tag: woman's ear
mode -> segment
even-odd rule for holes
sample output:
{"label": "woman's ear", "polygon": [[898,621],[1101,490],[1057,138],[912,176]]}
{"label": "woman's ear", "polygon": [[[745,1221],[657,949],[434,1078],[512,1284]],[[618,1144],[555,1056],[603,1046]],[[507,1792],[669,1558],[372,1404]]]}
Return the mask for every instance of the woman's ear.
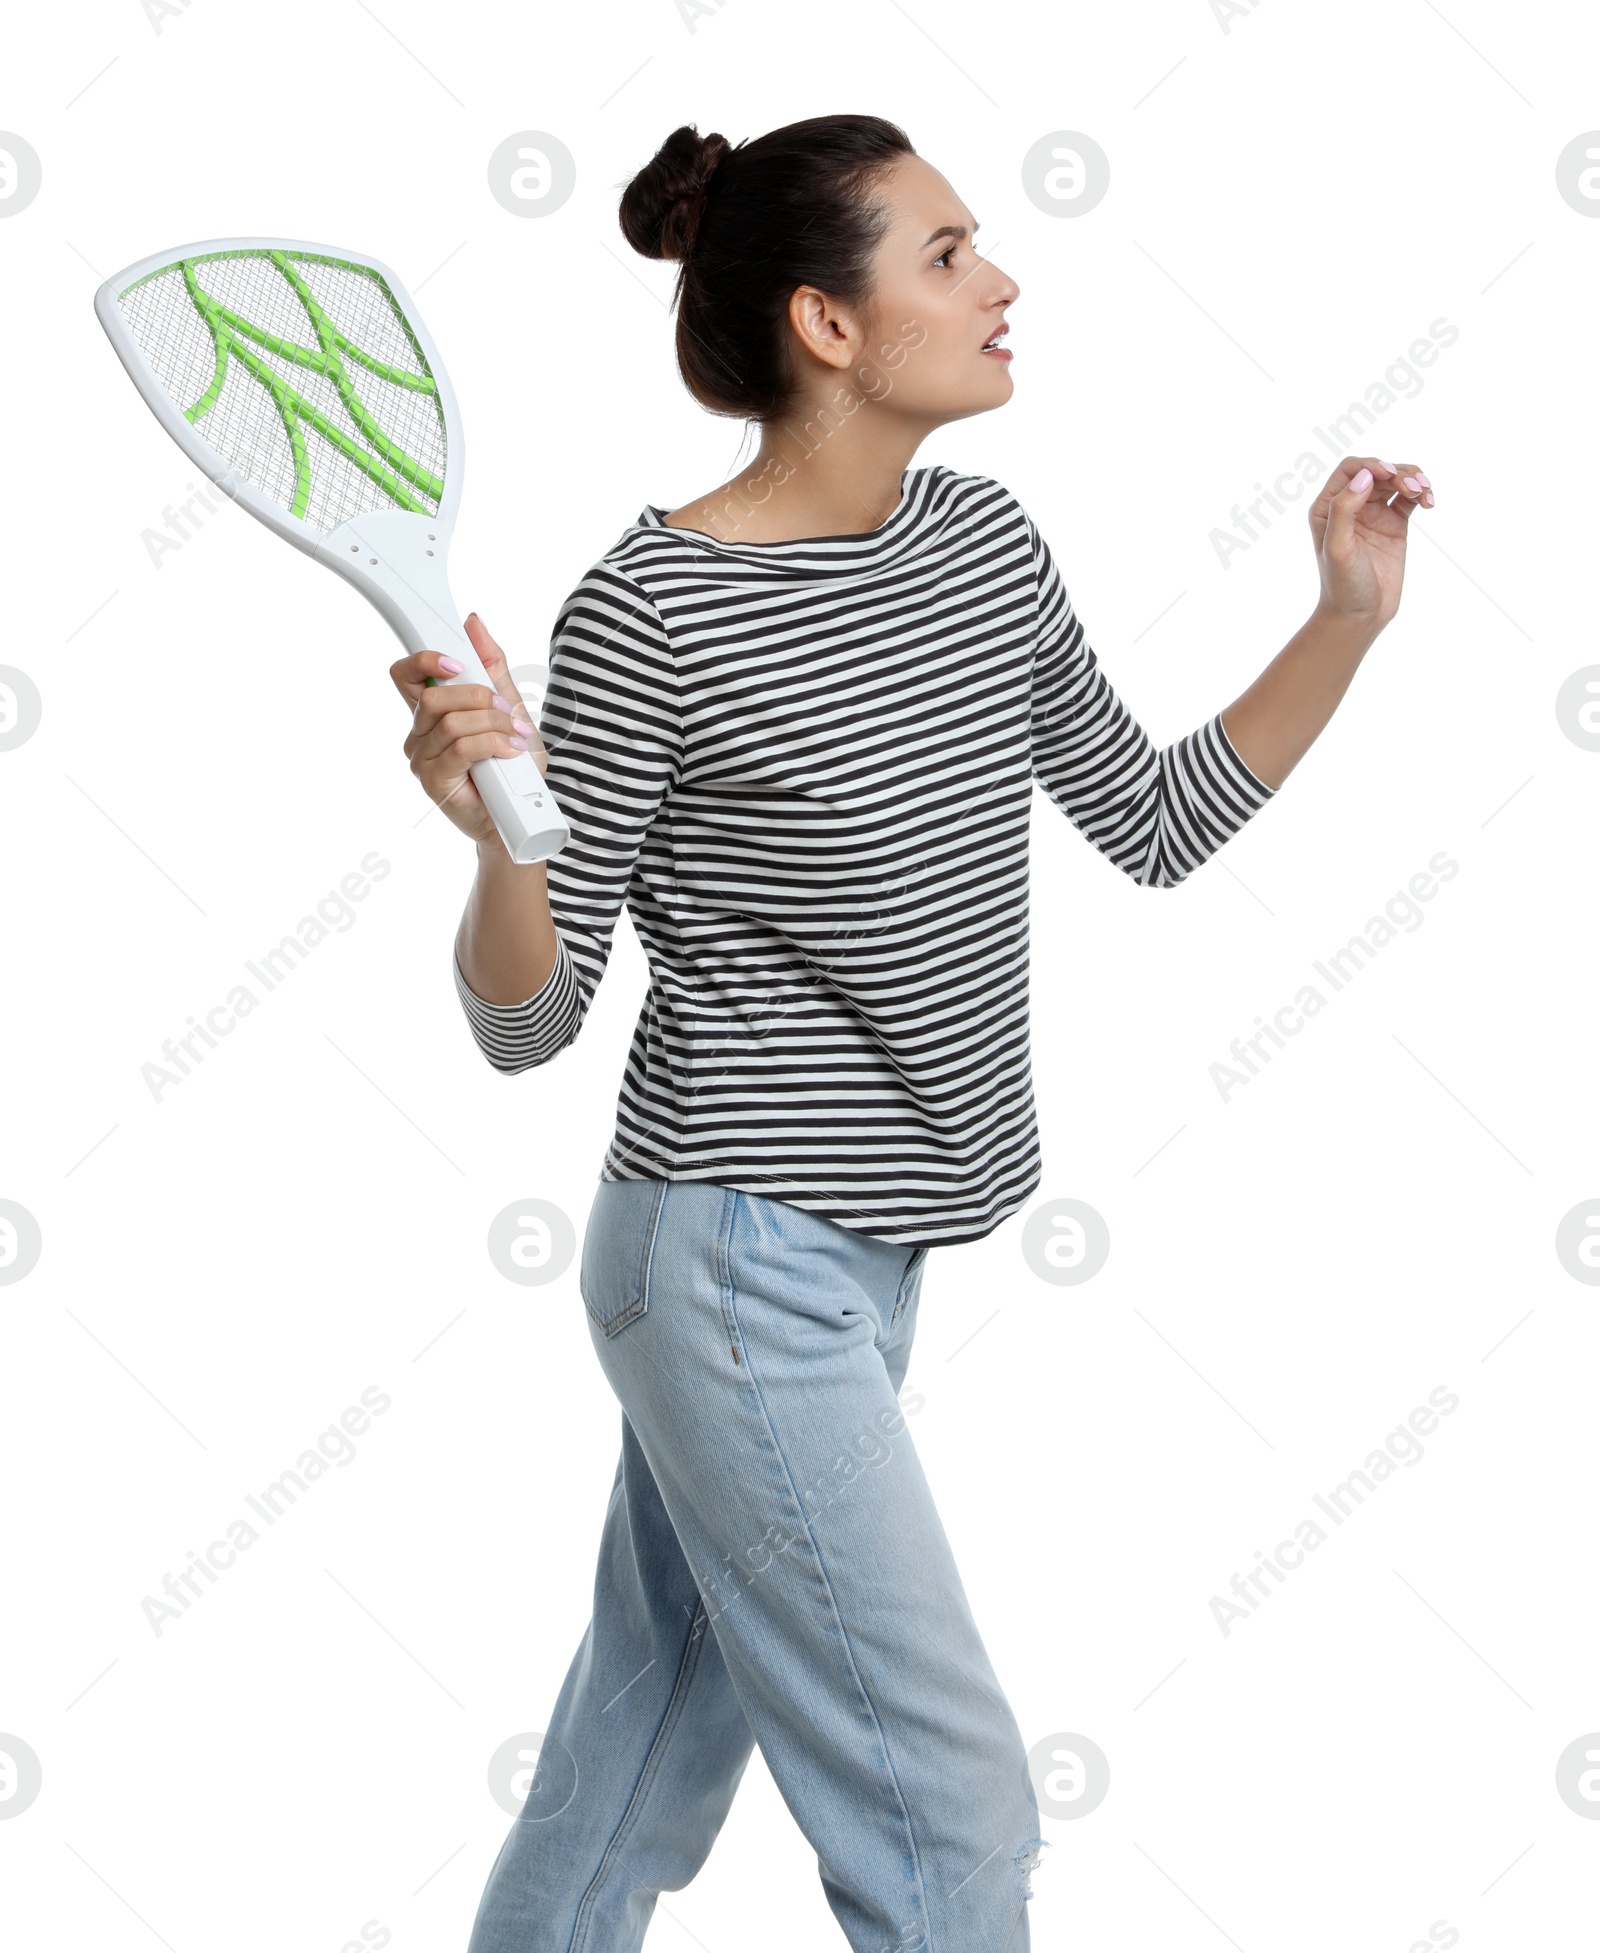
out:
{"label": "woman's ear", "polygon": [[842,370],[855,363],[859,349],[865,342],[861,328],[850,308],[840,304],[814,286],[801,285],[791,294],[788,311],[791,326],[804,349],[829,366]]}

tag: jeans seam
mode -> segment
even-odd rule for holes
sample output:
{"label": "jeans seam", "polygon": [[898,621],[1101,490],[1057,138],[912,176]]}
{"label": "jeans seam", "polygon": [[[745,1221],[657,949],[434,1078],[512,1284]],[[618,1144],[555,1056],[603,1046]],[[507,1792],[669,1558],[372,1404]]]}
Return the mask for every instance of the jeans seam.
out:
{"label": "jeans seam", "polygon": [[[890,1320],[891,1328],[898,1321],[909,1295],[914,1271],[922,1265],[918,1258],[917,1252],[914,1248],[913,1254],[903,1274]],[[921,1261],[926,1261],[925,1243]]]}
{"label": "jeans seam", "polygon": [[666,1748],[681,1716],[699,1662],[708,1626],[703,1600],[696,1607],[674,1689],[625,1810],[577,1910],[568,1953],[586,1953],[594,1907],[606,1877],[629,1834],[637,1824],[649,1792],[659,1772]]}
{"label": "jeans seam", "polygon": [[650,1307],[651,1286],[655,1250],[659,1238],[666,1200],[672,1184],[669,1180],[662,1178],[654,1205],[650,1225],[641,1280],[641,1295],[646,1311]]}
{"label": "jeans seam", "polygon": [[734,1362],[739,1364],[739,1326],[731,1302],[733,1287],[731,1271],[731,1237],[741,1194],[739,1190],[729,1186],[724,1188],[724,1201],[717,1232],[718,1280],[725,1328]]}
{"label": "jeans seam", "polygon": [[[877,1733],[882,1761],[898,1801],[925,1929],[928,1925],[926,1880],[904,1793],[892,1760],[882,1719],[862,1679],[816,1536],[772,1423],[749,1354],[749,1346],[739,1334],[746,1352],[745,1373],[761,1414],[761,1419],[802,1524],[856,1688]],[[730,1323],[737,1331],[736,1286],[732,1277],[731,1242],[739,1192],[730,1189],[731,1198],[726,1208],[721,1239],[721,1269],[724,1309]]]}

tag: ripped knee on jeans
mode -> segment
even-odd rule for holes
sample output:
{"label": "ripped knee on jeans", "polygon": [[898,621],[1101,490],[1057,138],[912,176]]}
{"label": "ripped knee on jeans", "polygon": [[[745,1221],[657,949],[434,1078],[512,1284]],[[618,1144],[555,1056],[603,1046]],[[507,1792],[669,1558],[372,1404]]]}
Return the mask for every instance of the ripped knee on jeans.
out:
{"label": "ripped knee on jeans", "polygon": [[1052,1843],[1037,1835],[1017,1849],[1015,1860],[1022,1883],[1022,1895],[1025,1900],[1032,1897],[1031,1875],[1039,1864],[1042,1851]]}

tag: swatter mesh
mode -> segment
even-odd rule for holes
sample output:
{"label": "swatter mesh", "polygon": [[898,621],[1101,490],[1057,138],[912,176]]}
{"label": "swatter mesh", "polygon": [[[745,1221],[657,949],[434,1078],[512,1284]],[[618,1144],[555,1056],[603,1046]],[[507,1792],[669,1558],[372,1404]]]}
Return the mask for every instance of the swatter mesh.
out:
{"label": "swatter mesh", "polygon": [[[119,295],[121,311],[164,388],[202,436],[234,470],[282,507],[323,532],[360,513],[399,506],[436,514],[447,462],[445,422],[432,375],[385,280],[368,269],[310,253],[245,250],[194,257],[155,272]],[[285,265],[303,282],[326,321],[327,345]],[[244,329],[245,323],[285,346],[274,351]],[[395,378],[374,371],[358,355],[392,370]],[[209,402],[219,365],[222,346],[222,385]],[[207,299],[237,316],[221,318]],[[185,263],[200,295],[190,289]]]}

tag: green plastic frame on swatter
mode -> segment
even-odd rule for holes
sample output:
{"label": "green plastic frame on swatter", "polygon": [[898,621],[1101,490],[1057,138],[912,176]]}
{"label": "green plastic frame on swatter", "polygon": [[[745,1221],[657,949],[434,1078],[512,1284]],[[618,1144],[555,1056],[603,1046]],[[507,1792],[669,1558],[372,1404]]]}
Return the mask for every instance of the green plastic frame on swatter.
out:
{"label": "green plastic frame on swatter", "polygon": [[[463,438],[456,401],[444,366],[413,301],[388,266],[363,253],[287,239],[228,238],[156,253],[106,280],[94,295],[97,316],[148,406],[196,467],[270,529],[356,586],[387,620],[409,652],[435,648],[462,660],[463,672],[443,682],[492,684],[450,598],[446,561],[462,488]],[[560,852],[571,831],[530,753],[475,761],[470,774],[513,861],[527,864]]]}

